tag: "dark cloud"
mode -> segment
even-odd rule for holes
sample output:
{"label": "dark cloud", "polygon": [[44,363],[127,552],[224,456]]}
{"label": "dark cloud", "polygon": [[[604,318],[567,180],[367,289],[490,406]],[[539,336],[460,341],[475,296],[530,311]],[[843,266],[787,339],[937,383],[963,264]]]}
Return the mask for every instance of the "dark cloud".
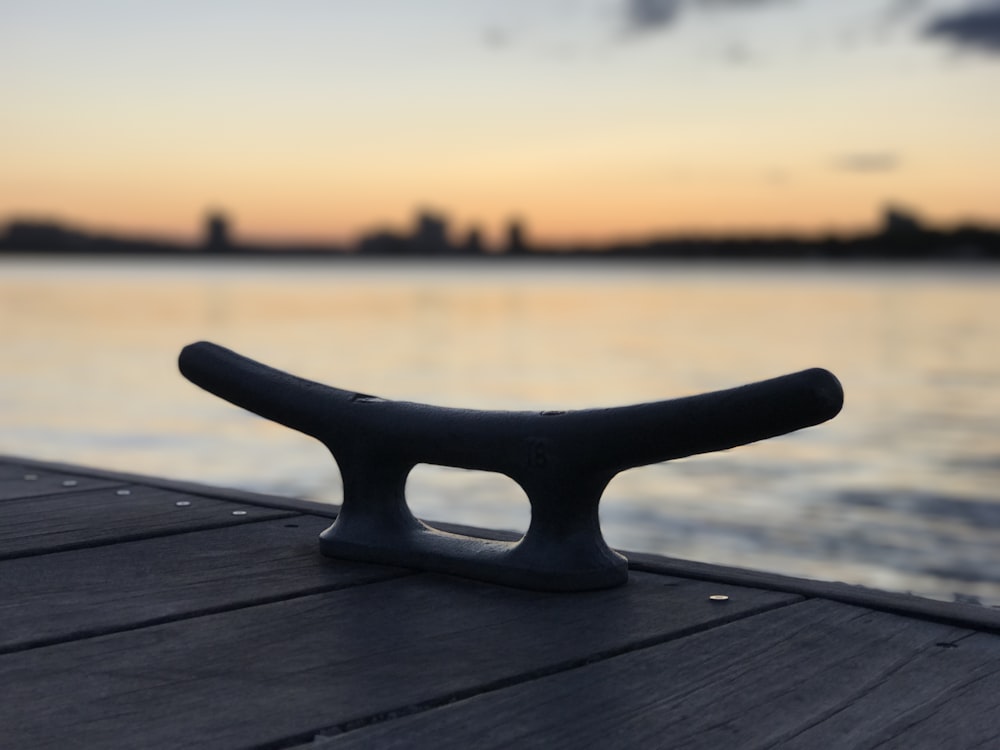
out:
{"label": "dark cloud", "polygon": [[624,9],[627,28],[631,31],[646,31],[664,28],[674,23],[679,12],[681,4],[680,0],[626,0]]}
{"label": "dark cloud", "polygon": [[957,46],[991,54],[1000,54],[1000,2],[995,1],[961,11],[943,14],[933,19],[924,29],[924,36],[941,38]]}
{"label": "dark cloud", "polygon": [[900,165],[900,160],[897,154],[889,152],[861,152],[843,155],[835,161],[838,169],[847,171],[864,173],[885,172],[897,169]]}
{"label": "dark cloud", "polygon": [[626,27],[630,32],[644,32],[664,29],[674,24],[686,9],[721,10],[752,8],[781,3],[792,3],[798,0],[624,0],[624,11]]}

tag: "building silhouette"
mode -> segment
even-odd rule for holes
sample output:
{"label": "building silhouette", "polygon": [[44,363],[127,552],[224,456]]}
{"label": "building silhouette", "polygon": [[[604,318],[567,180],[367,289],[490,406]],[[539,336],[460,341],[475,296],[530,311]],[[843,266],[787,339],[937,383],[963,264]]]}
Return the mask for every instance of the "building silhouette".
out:
{"label": "building silhouette", "polygon": [[923,231],[923,226],[916,214],[901,207],[893,205],[887,205],[883,211],[882,232],[886,235],[914,235]]}
{"label": "building silhouette", "polygon": [[506,243],[505,248],[507,253],[512,255],[523,254],[528,252],[526,237],[526,231],[522,220],[518,219],[513,219],[508,222],[506,233]]}
{"label": "building silhouette", "polygon": [[459,249],[463,254],[479,254],[483,252],[483,243],[481,230],[477,227],[471,227],[468,231]]}
{"label": "building silhouette", "polygon": [[448,223],[446,218],[441,214],[428,211],[422,211],[418,214],[416,226],[412,240],[416,251],[424,253],[436,254],[448,252],[451,248],[448,237]]}
{"label": "building silhouette", "polygon": [[230,223],[228,217],[222,212],[215,211],[208,214],[205,221],[205,235],[204,246],[207,251],[216,252],[226,252],[234,250],[230,236]]}

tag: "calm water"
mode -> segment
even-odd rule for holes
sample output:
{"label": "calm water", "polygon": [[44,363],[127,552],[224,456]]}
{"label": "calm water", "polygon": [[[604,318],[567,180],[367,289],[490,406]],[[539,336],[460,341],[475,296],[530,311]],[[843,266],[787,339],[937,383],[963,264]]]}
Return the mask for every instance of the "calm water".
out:
{"label": "calm water", "polygon": [[[624,404],[723,388],[819,364],[838,374],[846,390],[846,408],[832,423],[734,451],[625,472],[612,482],[601,506],[606,537],[619,547],[949,598],[957,592],[1000,604],[1000,272],[991,268],[871,268],[649,265],[296,263],[184,261],[41,261],[0,258],[0,452],[87,464],[338,502],[340,490],[337,468],[319,443],[231,407],[188,384],[176,373],[176,353],[188,342],[207,338],[306,377],[386,397],[481,408],[567,408]],[[496,475],[420,466],[411,475],[408,491],[415,512],[425,518],[524,530],[528,504],[515,484]]]}

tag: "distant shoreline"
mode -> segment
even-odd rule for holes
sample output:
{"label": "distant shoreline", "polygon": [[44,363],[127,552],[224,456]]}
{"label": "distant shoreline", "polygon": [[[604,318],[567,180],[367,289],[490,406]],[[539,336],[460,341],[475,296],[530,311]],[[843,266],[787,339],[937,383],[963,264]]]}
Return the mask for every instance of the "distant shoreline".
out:
{"label": "distant shoreline", "polygon": [[747,254],[743,255],[689,254],[680,255],[603,252],[532,252],[513,256],[496,253],[472,255],[381,255],[352,252],[288,251],[236,251],[224,253],[191,250],[171,251],[86,251],[1,248],[0,258],[21,261],[35,260],[150,261],[178,260],[196,263],[279,262],[292,264],[314,262],[332,264],[385,266],[398,265],[550,265],[567,264],[592,265],[611,264],[634,265],[650,264],[699,265],[782,265],[820,266],[831,265],[858,266],[893,266],[897,265],[940,266],[994,265],[1000,262],[1000,253],[904,255],[871,254],[823,255],[804,254],[798,255]]}
{"label": "distant shoreline", "polygon": [[839,273],[903,276],[922,273],[970,275],[983,274],[983,278],[992,281],[1000,267],[998,258],[900,258],[889,260],[882,258],[690,258],[615,256],[556,256],[540,254],[523,257],[383,257],[352,253],[334,257],[322,254],[238,253],[223,255],[200,253],[49,253],[0,251],[0,267],[9,272],[21,267],[30,272],[40,268],[87,270],[98,272],[102,269],[197,270],[225,273],[227,269],[265,272],[269,269],[308,273],[337,268],[345,272],[396,272],[432,277],[453,272],[481,273],[491,276],[508,272],[522,278],[555,278],[561,271],[618,274],[668,273],[695,274]]}
{"label": "distant shoreline", "polygon": [[187,244],[155,238],[90,233],[53,222],[11,221],[0,238],[0,256],[11,254],[54,257],[263,258],[284,260],[310,259],[331,262],[353,262],[357,260],[486,263],[535,262],[542,259],[555,262],[656,261],[713,261],[805,263],[820,262],[846,263],[918,261],[977,262],[1000,262],[1000,230],[969,225],[948,230],[927,228],[914,217],[889,210],[881,230],[865,234],[808,238],[789,235],[678,236],[600,245],[545,245],[528,242],[522,226],[515,224],[504,247],[485,248],[476,234],[458,243],[451,239],[444,221],[423,216],[412,233],[377,232],[363,237],[352,245],[238,243],[231,238],[227,222],[220,217],[211,217],[202,244]]}

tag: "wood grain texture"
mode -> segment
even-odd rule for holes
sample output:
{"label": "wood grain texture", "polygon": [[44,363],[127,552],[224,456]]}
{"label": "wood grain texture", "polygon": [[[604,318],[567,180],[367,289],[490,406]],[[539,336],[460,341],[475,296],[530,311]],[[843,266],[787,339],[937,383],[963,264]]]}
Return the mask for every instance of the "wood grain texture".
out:
{"label": "wood grain texture", "polygon": [[[191,530],[219,527],[295,515],[288,511],[249,506],[146,487],[110,487],[96,490],[5,501],[0,506],[0,559],[113,543]],[[191,504],[178,507],[178,502]],[[127,491],[128,495],[117,494]]]}
{"label": "wood grain texture", "polygon": [[282,519],[17,559],[0,560],[0,653],[152,624],[411,574],[401,569],[331,560],[319,554],[317,538],[330,519],[297,516]]}
{"label": "wood grain texture", "polygon": [[994,741],[1000,732],[1000,717],[995,709],[1000,682],[1000,639],[946,626],[821,600],[811,600],[677,640],[402,718],[316,741],[312,748],[586,748],[866,748],[887,745],[902,748],[964,748]]}
{"label": "wood grain texture", "polygon": [[0,726],[10,747],[54,748],[75,747],[244,747],[308,738],[325,727],[364,722],[427,702],[442,702],[554,670],[566,669],[609,654],[674,637],[797,600],[787,595],[728,587],[731,603],[720,606],[707,599],[719,587],[638,573],[625,587],[603,592],[556,596],[427,575],[419,575],[0,656],[0,685],[8,686],[8,698],[0,702]]}
{"label": "wood grain texture", "polygon": [[[0,608],[0,726],[0,747],[243,747],[299,743],[312,748],[416,747],[931,748],[1000,747],[1000,637],[963,626],[1000,632],[997,612],[852,587],[644,555],[632,555],[632,581],[623,589],[574,595],[540,594],[421,574],[342,563],[315,555],[316,534],[330,521],[296,513],[335,514],[335,507],[281,500],[245,493],[58,465],[0,460],[0,559]],[[707,601],[711,592],[731,595],[727,605]],[[487,537],[506,538],[503,532],[461,529]]]}

